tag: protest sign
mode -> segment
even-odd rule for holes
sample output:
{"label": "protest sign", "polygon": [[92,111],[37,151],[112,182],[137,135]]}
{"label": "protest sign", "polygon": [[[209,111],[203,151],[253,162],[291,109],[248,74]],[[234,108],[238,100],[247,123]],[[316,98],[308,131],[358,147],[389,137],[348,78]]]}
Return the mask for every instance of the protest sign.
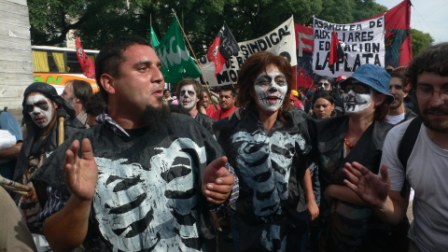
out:
{"label": "protest sign", "polygon": [[209,61],[205,56],[200,59],[200,67],[203,74],[204,80],[208,82],[210,86],[222,86],[236,83],[239,69],[248,57],[256,52],[265,51],[269,51],[277,55],[281,55],[288,59],[291,65],[294,66],[297,64],[296,49],[296,45],[293,16],[292,16],[276,28],[270,32],[258,38],[251,40],[238,43],[239,48],[239,52],[237,56],[233,56],[224,64],[222,71],[215,76],[215,64]]}
{"label": "protest sign", "polygon": [[[313,18],[314,38],[313,67],[313,73],[324,76],[336,77],[342,74],[350,75],[358,67],[364,64],[375,64],[384,67],[385,57],[384,30],[384,16],[385,15],[359,22],[347,24],[339,24],[331,23],[317,18]],[[336,32],[339,39],[339,43],[344,53],[334,65],[330,66],[329,61],[329,57],[331,45],[332,32]]]}

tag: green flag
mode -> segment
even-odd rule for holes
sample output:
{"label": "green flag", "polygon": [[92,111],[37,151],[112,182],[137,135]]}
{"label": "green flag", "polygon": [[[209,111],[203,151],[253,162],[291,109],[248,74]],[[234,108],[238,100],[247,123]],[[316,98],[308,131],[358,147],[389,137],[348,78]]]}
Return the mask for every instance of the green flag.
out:
{"label": "green flag", "polygon": [[151,24],[150,31],[150,40],[153,47],[156,48],[160,45],[160,43],[156,34]]}
{"label": "green flag", "polygon": [[[161,61],[162,65],[162,72],[164,76],[166,82],[171,83],[176,83],[186,77],[196,78],[201,76],[201,73],[198,68],[194,61],[191,57],[186,47],[177,21],[175,17],[174,17],[169,27],[167,32],[161,41],[158,47],[156,47],[156,52]],[[154,41],[152,35],[151,37],[152,41]]]}

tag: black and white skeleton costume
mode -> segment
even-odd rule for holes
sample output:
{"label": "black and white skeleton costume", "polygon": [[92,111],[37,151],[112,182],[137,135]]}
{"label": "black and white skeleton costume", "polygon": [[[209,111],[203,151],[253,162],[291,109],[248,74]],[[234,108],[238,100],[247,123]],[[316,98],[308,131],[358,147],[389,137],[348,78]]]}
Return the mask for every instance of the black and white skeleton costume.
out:
{"label": "black and white skeleton costume", "polygon": [[[91,141],[99,173],[87,237],[83,245],[89,251],[202,251],[204,239],[202,232],[205,225],[201,220],[208,219],[200,214],[207,214],[209,206],[201,192],[202,172],[208,163],[222,155],[222,150],[209,132],[200,126],[189,116],[172,113],[165,128],[151,129],[145,128],[126,131],[113,125],[113,122],[107,122],[92,129],[87,130],[83,137],[88,137]],[[63,151],[58,151],[47,164],[44,171],[35,178],[36,183],[45,183],[61,191],[66,191],[63,178]]]}
{"label": "black and white skeleton costume", "polygon": [[240,118],[234,115],[230,119],[217,122],[214,127],[216,135],[239,179],[240,193],[236,205],[235,213],[232,217],[232,227],[234,231],[234,241],[237,251],[289,251],[300,246],[299,235],[305,231],[300,219],[300,213],[296,211],[298,204],[305,205],[303,192],[299,184],[307,167],[307,154],[311,151],[310,138],[308,133],[306,116],[302,111],[295,110],[284,114],[285,122],[277,120],[271,132],[266,132],[253,106],[241,111]]}

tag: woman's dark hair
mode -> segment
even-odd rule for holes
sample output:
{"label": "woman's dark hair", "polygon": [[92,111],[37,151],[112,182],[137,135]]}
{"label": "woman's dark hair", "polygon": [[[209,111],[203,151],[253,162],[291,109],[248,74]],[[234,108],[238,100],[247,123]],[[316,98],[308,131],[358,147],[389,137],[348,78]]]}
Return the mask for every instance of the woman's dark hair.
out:
{"label": "woman's dark hair", "polygon": [[334,104],[334,99],[330,92],[323,90],[319,90],[313,95],[312,102],[312,107],[314,107],[315,102],[320,98],[326,99],[327,100],[332,104]]}

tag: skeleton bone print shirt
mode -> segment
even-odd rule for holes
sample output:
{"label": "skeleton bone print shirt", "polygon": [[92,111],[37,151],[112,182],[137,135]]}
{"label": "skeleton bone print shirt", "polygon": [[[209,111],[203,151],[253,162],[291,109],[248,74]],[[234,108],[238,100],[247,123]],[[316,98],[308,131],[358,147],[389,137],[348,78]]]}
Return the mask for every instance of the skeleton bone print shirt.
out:
{"label": "skeleton bone print shirt", "polygon": [[285,114],[286,122],[282,123],[278,119],[271,132],[266,132],[254,109],[249,109],[241,112],[241,120],[234,115],[228,120],[220,121],[215,125],[216,135],[239,179],[240,193],[236,205],[236,212],[232,219],[232,227],[239,234],[235,237],[238,251],[284,251],[289,250],[291,240],[298,240],[297,232],[302,227],[298,227],[294,217],[299,213],[295,210],[299,202],[304,200],[299,184],[307,167],[306,155],[310,152],[311,147],[307,127],[306,115],[298,110],[291,111]]}
{"label": "skeleton bone print shirt", "polygon": [[208,131],[201,127],[190,117],[173,113],[166,128],[156,130],[147,128],[128,131],[129,136],[124,136],[117,131],[111,130],[111,124],[101,125],[88,132],[93,146],[95,158],[99,171],[88,234],[84,244],[87,251],[201,251],[203,238],[201,232],[201,215],[207,205],[201,191],[201,173],[208,163],[222,155],[222,150]]}

